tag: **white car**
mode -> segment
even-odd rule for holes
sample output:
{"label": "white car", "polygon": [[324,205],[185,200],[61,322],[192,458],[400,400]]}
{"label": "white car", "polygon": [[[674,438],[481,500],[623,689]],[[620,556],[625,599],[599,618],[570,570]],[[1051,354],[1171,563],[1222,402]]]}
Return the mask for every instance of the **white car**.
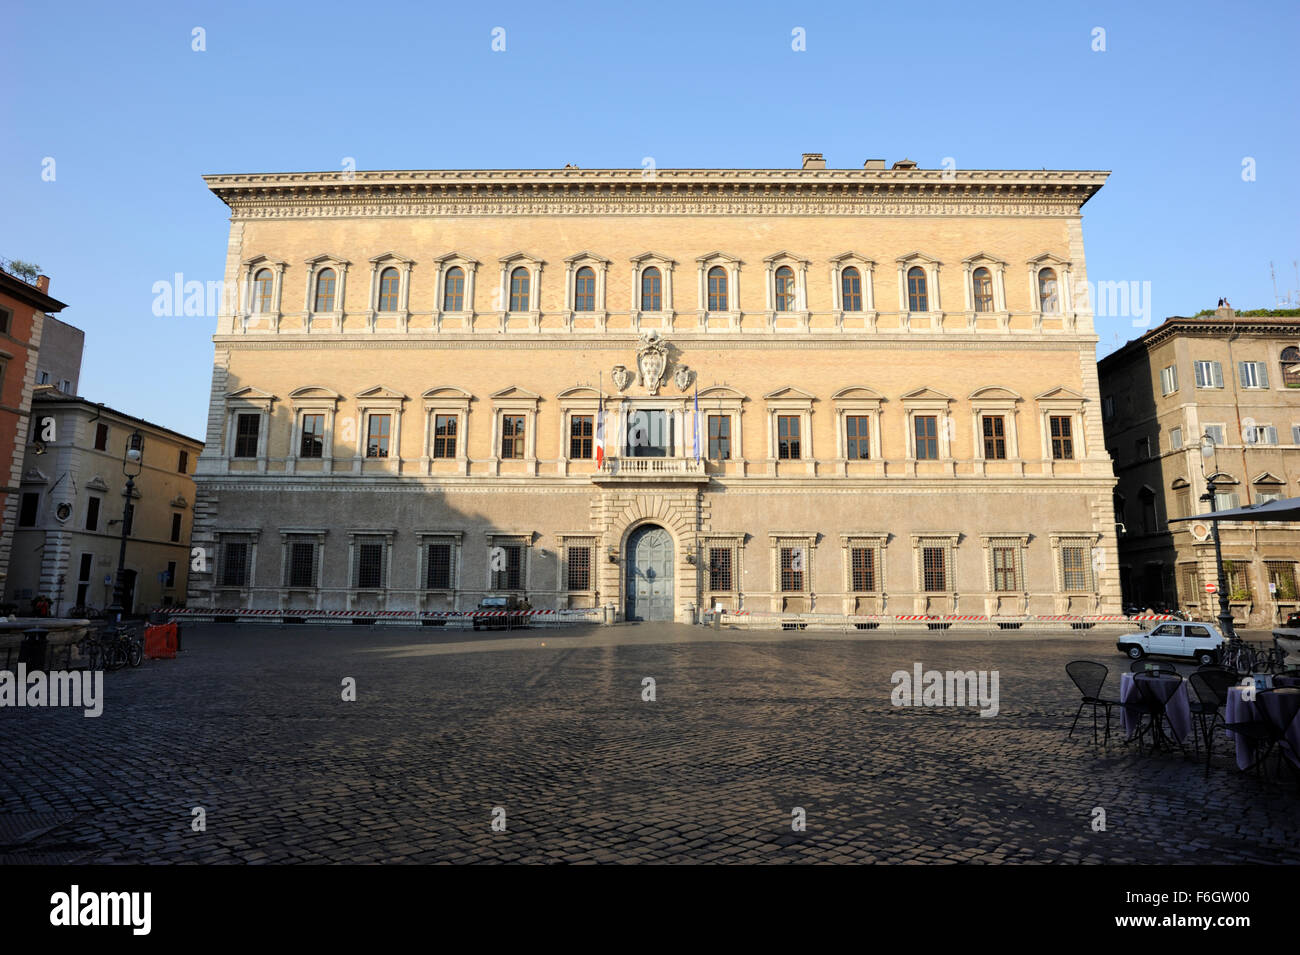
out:
{"label": "white car", "polygon": [[1201,666],[1216,663],[1225,639],[1214,625],[1201,622],[1174,622],[1160,624],[1149,631],[1124,635],[1117,639],[1117,648],[1132,659],[1139,660],[1148,655],[1174,656],[1195,659]]}

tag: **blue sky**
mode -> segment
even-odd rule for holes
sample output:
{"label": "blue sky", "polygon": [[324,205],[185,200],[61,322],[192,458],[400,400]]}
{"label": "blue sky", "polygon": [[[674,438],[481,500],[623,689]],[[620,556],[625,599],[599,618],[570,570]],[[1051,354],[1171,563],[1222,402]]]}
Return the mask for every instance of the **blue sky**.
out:
{"label": "blue sky", "polygon": [[[1238,309],[1273,305],[1269,260],[1277,265],[1279,292],[1295,289],[1300,246],[1298,75],[1294,54],[1300,3],[1016,4],[913,3],[440,4],[436,3],[11,3],[0,40],[5,149],[0,150],[0,256],[37,262],[52,279],[51,293],[70,305],[61,316],[87,332],[82,395],[202,438],[211,378],[211,319],[154,317],[152,285],[177,273],[203,281],[222,278],[228,212],[199,179],[207,173],[338,169],[349,155],[361,168],[639,167],[647,155],[660,167],[794,167],[803,151],[821,151],[831,167],[859,168],[865,158],[912,159],[932,169],[951,156],[959,168],[1109,169],[1113,177],[1084,210],[1090,279],[1150,283],[1153,318],[1193,313],[1227,295]],[[1098,319],[1101,355],[1138,333],[1128,317]],[[506,52],[491,51],[492,29],[506,28]],[[194,27],[206,30],[206,51],[190,49]],[[806,51],[791,50],[795,27],[806,32]],[[1093,51],[1095,27],[1105,29],[1106,52]],[[55,181],[42,181],[44,158],[55,159]],[[1241,178],[1245,158],[1254,159],[1255,179]]]}

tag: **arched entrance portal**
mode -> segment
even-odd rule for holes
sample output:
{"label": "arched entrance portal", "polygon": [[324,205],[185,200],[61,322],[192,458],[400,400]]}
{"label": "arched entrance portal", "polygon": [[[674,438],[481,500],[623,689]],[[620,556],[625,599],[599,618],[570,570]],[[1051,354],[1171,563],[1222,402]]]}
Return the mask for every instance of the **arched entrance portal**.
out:
{"label": "arched entrance portal", "polygon": [[646,525],[635,530],[629,538],[627,545],[625,584],[625,619],[631,621],[673,620],[674,601],[673,554],[673,539],[664,528],[656,525]]}

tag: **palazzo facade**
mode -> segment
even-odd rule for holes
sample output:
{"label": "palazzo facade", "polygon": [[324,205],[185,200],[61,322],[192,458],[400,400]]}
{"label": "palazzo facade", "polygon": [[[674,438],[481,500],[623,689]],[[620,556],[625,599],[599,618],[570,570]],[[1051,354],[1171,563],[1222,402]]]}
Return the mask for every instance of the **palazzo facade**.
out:
{"label": "palazzo facade", "polygon": [[798,169],[411,171],[207,176],[207,184],[231,209],[224,306],[218,318],[207,443],[197,465],[194,541],[206,557],[188,578],[192,608],[473,610],[485,595],[515,594],[537,608],[612,607],[617,619],[692,619],[702,608],[823,613],[1112,613],[1120,610],[1111,462],[1103,440],[1080,208],[1106,181],[1103,171],[925,171],[908,162],[838,171],[811,154]]}

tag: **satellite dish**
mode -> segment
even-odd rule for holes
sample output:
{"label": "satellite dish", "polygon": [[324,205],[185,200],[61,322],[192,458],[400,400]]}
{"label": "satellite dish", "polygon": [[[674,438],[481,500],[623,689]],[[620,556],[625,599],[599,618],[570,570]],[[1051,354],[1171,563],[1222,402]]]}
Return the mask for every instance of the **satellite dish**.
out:
{"label": "satellite dish", "polygon": [[1206,523],[1200,522],[1196,522],[1191,525],[1190,532],[1194,540],[1199,542],[1203,542],[1209,539],[1211,535],[1211,529]]}

